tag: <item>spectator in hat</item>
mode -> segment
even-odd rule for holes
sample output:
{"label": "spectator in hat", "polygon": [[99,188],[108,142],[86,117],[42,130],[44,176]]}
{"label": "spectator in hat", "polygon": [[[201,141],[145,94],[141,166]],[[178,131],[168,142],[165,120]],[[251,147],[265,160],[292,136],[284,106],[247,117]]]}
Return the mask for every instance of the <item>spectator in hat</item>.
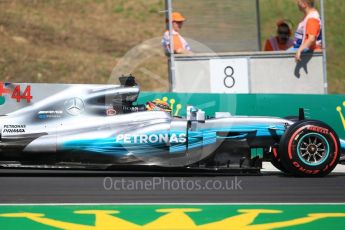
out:
{"label": "spectator in hat", "polygon": [[273,37],[273,36],[269,39],[266,41],[264,51],[283,51],[287,50],[293,46],[293,41],[291,38],[291,28],[287,20],[281,20],[276,23],[277,29],[277,35]]}
{"label": "spectator in hat", "polygon": [[[180,34],[183,24],[186,19],[185,18],[181,13],[177,12],[173,12],[172,15],[172,22],[173,32],[172,30],[173,38],[173,43],[174,53],[177,54],[191,54],[191,48],[187,42]],[[166,54],[170,54],[171,52],[170,47],[170,35],[169,31],[166,31],[163,36],[162,43],[162,45],[165,50]]]}

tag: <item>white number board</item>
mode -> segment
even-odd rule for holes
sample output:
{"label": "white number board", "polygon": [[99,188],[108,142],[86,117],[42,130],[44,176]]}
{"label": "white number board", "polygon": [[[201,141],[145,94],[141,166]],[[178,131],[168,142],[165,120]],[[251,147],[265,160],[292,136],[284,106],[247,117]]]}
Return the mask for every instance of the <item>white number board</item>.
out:
{"label": "white number board", "polygon": [[248,64],[248,60],[245,58],[240,58],[238,59],[214,59],[210,60],[210,71],[211,93],[249,93],[249,87]]}

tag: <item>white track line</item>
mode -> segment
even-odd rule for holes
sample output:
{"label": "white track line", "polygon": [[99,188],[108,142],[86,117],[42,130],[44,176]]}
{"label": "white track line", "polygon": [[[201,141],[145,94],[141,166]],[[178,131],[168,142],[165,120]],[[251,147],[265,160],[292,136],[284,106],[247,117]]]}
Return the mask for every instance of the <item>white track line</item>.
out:
{"label": "white track line", "polygon": [[[275,168],[272,164],[268,162],[264,162],[263,165],[262,173],[263,172],[279,172],[279,170]],[[338,165],[334,170],[332,173],[345,173],[345,165]]]}

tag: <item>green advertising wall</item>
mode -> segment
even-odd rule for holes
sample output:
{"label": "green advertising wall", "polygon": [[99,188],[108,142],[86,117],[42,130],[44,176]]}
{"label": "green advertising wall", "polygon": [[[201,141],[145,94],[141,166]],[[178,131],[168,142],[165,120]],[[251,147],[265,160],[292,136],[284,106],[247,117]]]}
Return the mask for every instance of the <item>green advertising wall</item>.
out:
{"label": "green advertising wall", "polygon": [[151,100],[160,99],[167,101],[172,106],[174,115],[185,116],[186,105],[194,105],[204,110],[208,116],[213,116],[215,112],[229,112],[233,115],[264,116],[275,116],[279,117],[294,116],[298,116],[298,108],[304,108],[306,113],[306,118],[321,120],[333,127],[340,137],[345,139],[345,95],[290,95],[268,94],[237,94],[233,95],[225,94],[196,94],[174,93],[165,93],[143,92],[139,99],[139,103],[144,103]]}

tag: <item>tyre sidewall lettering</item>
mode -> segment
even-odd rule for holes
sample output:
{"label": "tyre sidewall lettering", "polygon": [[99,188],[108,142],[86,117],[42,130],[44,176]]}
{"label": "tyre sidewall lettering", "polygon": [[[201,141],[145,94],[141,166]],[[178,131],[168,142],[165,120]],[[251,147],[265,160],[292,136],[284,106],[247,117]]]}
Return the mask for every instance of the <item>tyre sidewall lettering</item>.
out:
{"label": "tyre sidewall lettering", "polygon": [[[288,148],[292,155],[292,159],[291,160],[293,161],[292,165],[298,169],[300,171],[307,174],[316,174],[320,172],[321,171],[325,172],[326,171],[330,168],[332,167],[331,162],[335,161],[336,158],[338,154],[335,150],[337,145],[332,139],[330,135],[331,132],[327,129],[322,127],[312,125],[302,128],[298,129],[292,136],[293,138],[290,140]],[[298,142],[300,137],[304,135],[310,133],[308,132],[317,133],[323,136],[327,141],[330,146],[331,151],[329,159],[326,160],[326,162],[318,166],[309,166],[304,163],[299,159],[297,151],[297,143],[295,142]],[[323,169],[317,169],[316,171],[315,167],[320,167]]]}
{"label": "tyre sidewall lettering", "polygon": [[300,171],[304,173],[312,175],[314,174],[318,174],[321,170],[309,170],[302,167],[304,166],[301,166],[298,162],[294,161],[293,164],[294,168],[295,167]]}
{"label": "tyre sidewall lettering", "polygon": [[[339,160],[340,154],[340,145],[338,136],[332,128],[323,122],[314,120],[301,120],[303,121],[298,121],[289,127],[282,137],[280,143],[278,158],[280,158],[283,167],[287,169],[288,173],[297,176],[324,176],[330,173],[335,168],[337,160]],[[313,144],[318,144],[322,142],[323,144],[320,148],[324,149],[321,155],[322,157],[308,159],[305,155],[305,153],[310,154],[306,148],[307,147],[301,147],[302,141],[308,145]],[[312,139],[315,137],[320,139]],[[311,136],[312,140],[309,139]]]}

